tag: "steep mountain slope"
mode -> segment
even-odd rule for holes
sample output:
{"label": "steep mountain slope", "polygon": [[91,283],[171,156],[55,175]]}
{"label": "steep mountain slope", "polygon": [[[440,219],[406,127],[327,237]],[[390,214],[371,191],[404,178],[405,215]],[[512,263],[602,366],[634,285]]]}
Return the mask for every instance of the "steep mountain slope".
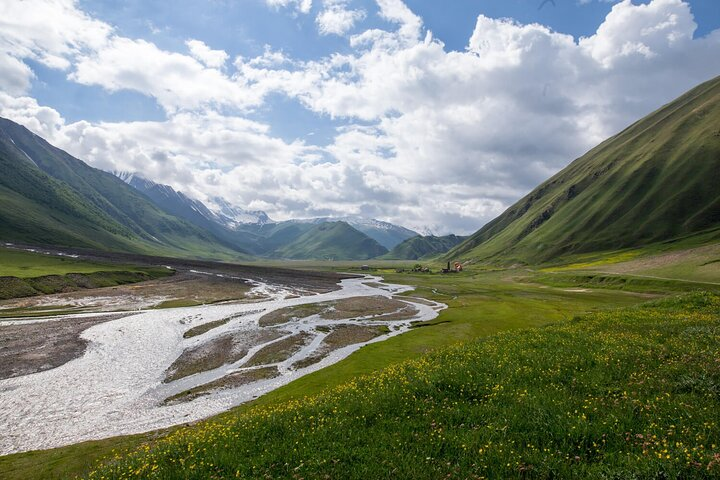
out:
{"label": "steep mountain slope", "polygon": [[336,259],[363,260],[376,257],[387,252],[387,249],[371,238],[355,229],[345,222],[327,222],[313,226],[290,243],[275,250],[271,256],[280,258],[295,259]]}
{"label": "steep mountain slope", "polygon": [[414,260],[436,256],[446,252],[462,242],[467,237],[463,237],[452,235],[438,237],[436,236],[417,236],[406,240],[399,244],[386,254],[381,257],[383,259],[406,260]]}
{"label": "steep mountain slope", "polygon": [[160,210],[144,196],[112,175],[91,167],[50,144],[24,127],[5,119],[0,119],[0,160],[4,174],[0,182],[0,190],[3,201],[0,228],[1,239],[27,242],[88,247],[139,252],[230,257],[237,257],[238,252],[220,244],[215,237],[190,224]]}
{"label": "steep mountain slope", "polygon": [[534,190],[449,253],[446,257],[511,263],[518,262],[535,263],[547,261],[560,255],[637,246],[720,228],[720,76],[699,86],[594,148]]}
{"label": "steep mountain slope", "polygon": [[127,228],[117,222],[95,206],[84,201],[81,196],[67,185],[52,178],[40,170],[30,158],[14,144],[13,140],[0,127],[0,206],[0,238],[12,241],[100,248],[105,245],[109,248],[132,250],[138,248],[137,243],[140,239]]}
{"label": "steep mountain slope", "polygon": [[214,215],[203,203],[192,199],[180,192],[176,191],[171,186],[156,183],[133,173],[121,172],[113,172],[117,177],[125,182],[151,199],[153,203],[167,213],[199,226],[204,224],[208,226],[214,223],[213,220]]}
{"label": "steep mountain slope", "polygon": [[134,172],[113,172],[114,175],[147,197],[159,208],[164,212],[186,221],[204,231],[211,233],[225,245],[233,249],[254,254],[259,254],[257,247],[258,236],[253,234],[234,230],[226,226],[231,222],[227,218],[212,211],[204,203],[191,198],[169,186],[151,181]]}

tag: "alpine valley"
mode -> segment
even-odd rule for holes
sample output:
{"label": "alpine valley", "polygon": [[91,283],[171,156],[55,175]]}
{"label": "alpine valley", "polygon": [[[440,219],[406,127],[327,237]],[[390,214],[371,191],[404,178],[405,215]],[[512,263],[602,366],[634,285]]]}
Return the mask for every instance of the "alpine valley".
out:
{"label": "alpine valley", "polygon": [[[125,2],[4,0],[0,6],[0,157],[0,480],[88,479],[190,480],[213,479],[571,479],[612,480],[720,479],[720,76],[720,22],[716,0],[450,2],[269,0],[253,2]],[[85,155],[88,164],[48,142]]]}

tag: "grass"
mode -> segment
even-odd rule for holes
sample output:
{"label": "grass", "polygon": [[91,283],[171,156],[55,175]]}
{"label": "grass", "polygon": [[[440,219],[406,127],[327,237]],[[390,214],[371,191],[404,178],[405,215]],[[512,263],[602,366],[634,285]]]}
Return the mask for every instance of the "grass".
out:
{"label": "grass", "polygon": [[[365,346],[341,362],[303,377],[256,400],[224,414],[218,418],[230,418],[262,406],[279,405],[310,395],[316,395],[360,376],[375,373],[409,359],[414,359],[433,350],[507,331],[568,321],[582,312],[602,310],[616,306],[636,305],[648,297],[622,291],[602,290],[574,293],[533,283],[522,283],[516,273],[499,271],[468,271],[458,275],[396,274],[393,267],[379,270],[389,282],[417,285],[417,290],[410,294],[443,302],[449,305],[432,325],[414,329],[404,334],[385,341]],[[111,439],[81,444],[42,452],[26,453],[0,457],[0,471],[7,480],[23,479],[70,478],[86,473],[93,460],[112,454],[113,450],[121,451],[154,439],[157,434],[147,434],[121,438],[116,443]]]}
{"label": "grass", "polygon": [[226,324],[230,321],[230,317],[222,319],[205,323],[189,329],[183,334],[183,338],[190,338],[201,335],[215,328],[222,326]]}
{"label": "grass", "polygon": [[[143,281],[172,275],[174,271],[158,267],[141,267],[96,263],[71,258],[0,248],[0,299],[20,298],[43,294],[49,294],[94,288],[108,287]],[[19,311],[19,315],[23,316],[25,312]],[[32,314],[32,310],[25,313]]]}
{"label": "grass", "polygon": [[533,280],[557,287],[572,287],[629,290],[637,292],[660,293],[671,291],[681,292],[693,289],[713,291],[720,292],[720,284],[709,283],[671,279],[659,279],[640,276],[613,274],[609,275],[589,273],[583,274],[551,274],[533,276]]}
{"label": "grass", "polygon": [[141,272],[147,269],[122,265],[102,264],[66,257],[36,253],[6,248],[0,248],[0,277],[9,276],[20,278],[28,278],[52,275],[64,275],[70,273],[90,273],[102,271],[126,271]]}
{"label": "grass", "polygon": [[257,408],[178,431],[125,457],[109,460],[88,478],[426,478],[720,478],[720,372],[716,366],[720,351],[720,297],[704,292],[638,307],[600,312],[550,327],[497,334],[489,339],[438,350],[421,358],[397,364],[376,375],[362,377],[315,396]]}
{"label": "grass", "polygon": [[70,273],[62,275],[50,275],[28,278],[6,277],[0,277],[0,299],[20,298],[43,294],[63,293],[86,289],[94,289],[140,282],[172,275],[174,273],[166,269],[148,268],[143,271],[98,271],[90,273]]}
{"label": "grass", "polygon": [[190,307],[202,305],[202,303],[193,299],[173,299],[164,301],[154,306],[153,308],[158,309],[173,308]]}

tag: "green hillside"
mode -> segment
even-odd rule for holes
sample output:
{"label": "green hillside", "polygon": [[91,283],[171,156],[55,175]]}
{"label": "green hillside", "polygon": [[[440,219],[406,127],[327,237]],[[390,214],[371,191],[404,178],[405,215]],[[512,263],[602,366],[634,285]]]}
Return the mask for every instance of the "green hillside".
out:
{"label": "green hillside", "polygon": [[291,259],[332,259],[363,260],[373,258],[387,253],[387,249],[374,240],[344,222],[328,222],[314,225],[290,243],[284,245],[273,252],[272,257]]}
{"label": "green hillside", "polygon": [[720,228],[720,76],[699,86],[599,145],[538,187],[449,253],[446,257],[506,263],[539,263],[561,255],[640,246]]}
{"label": "green hillside", "polygon": [[215,237],[184,221],[163,212],[137,191],[112,175],[94,168],[56,148],[23,127],[5,119],[0,119],[0,169],[4,172],[0,179],[0,197],[3,207],[0,211],[0,239],[8,241],[65,246],[73,246],[122,251],[230,258],[241,257],[241,253],[221,245]]}
{"label": "green hillside", "polygon": [[463,241],[466,237],[457,236],[452,234],[444,236],[416,236],[406,240],[395,247],[389,252],[381,257],[382,259],[401,260],[414,260],[433,257],[446,252]]}

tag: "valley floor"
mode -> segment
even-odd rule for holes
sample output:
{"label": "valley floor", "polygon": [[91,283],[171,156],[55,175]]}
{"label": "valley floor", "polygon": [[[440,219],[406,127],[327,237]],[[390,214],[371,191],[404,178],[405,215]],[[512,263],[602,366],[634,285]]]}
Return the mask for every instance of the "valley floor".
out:
{"label": "valley floor", "polygon": [[[16,454],[0,458],[0,471],[8,478],[62,478],[85,474],[92,469],[95,461],[106,456],[114,449],[131,449],[149,440],[154,456],[178,439],[213,431],[209,427],[226,421],[233,425],[237,434],[249,434],[246,426],[237,426],[248,418],[254,424],[267,415],[262,412],[288,409],[303,418],[305,410],[295,402],[307,396],[325,392],[334,392],[333,388],[365,374],[372,375],[361,382],[373,382],[376,372],[384,371],[379,378],[392,375],[396,365],[437,349],[507,331],[564,323],[584,313],[604,311],[633,305],[698,287],[712,289],[712,284],[661,283],[634,288],[630,285],[608,285],[583,284],[588,274],[566,278],[562,272],[563,282],[545,281],[548,272],[533,272],[522,269],[510,270],[486,270],[477,268],[455,275],[395,273],[395,265],[389,269],[377,268],[373,274],[382,276],[388,283],[412,285],[416,288],[410,295],[449,305],[435,320],[416,325],[406,333],[381,342],[368,344],[340,362],[309,374],[199,426],[155,433],[88,442],[52,450]],[[426,452],[430,436],[418,444],[416,453],[408,452],[407,462],[418,463],[419,456],[431,458],[427,472],[440,473],[441,459],[461,458],[459,451],[441,451]],[[235,452],[238,458],[245,458],[257,471],[243,471],[241,476],[251,478],[261,471],[275,477],[292,477],[293,472],[276,468],[253,457],[243,457],[246,453]],[[160,457],[135,456],[117,468],[138,468],[137,458],[150,465]],[[315,456],[308,454],[308,460],[297,457],[306,466],[312,461],[331,462],[331,457]],[[312,405],[325,405],[323,398],[334,398],[333,394],[313,397]],[[436,422],[438,440],[450,426]],[[378,411],[369,411],[358,405],[357,414],[379,415]],[[168,473],[164,478],[187,478],[188,470],[181,474]],[[308,445],[322,445],[327,437],[315,437]],[[461,471],[482,476],[482,470],[466,467]],[[448,401],[457,401],[455,390],[444,394]],[[289,438],[298,433],[278,426]],[[309,474],[325,471],[316,464]],[[381,458],[382,451],[373,451],[374,459]],[[169,433],[171,440],[155,442]],[[283,441],[269,437],[261,442]],[[336,267],[346,270],[354,265],[342,265]],[[504,472],[519,475],[518,469]],[[421,402],[418,413],[426,410]],[[418,309],[424,303],[415,301]],[[501,362],[512,361],[512,355]],[[358,432],[358,441],[365,435]],[[513,469],[526,467],[514,464]],[[202,323],[214,321],[208,317]],[[430,418],[423,413],[418,418]],[[111,473],[115,467],[102,473]],[[326,268],[327,264],[317,265]]]}
{"label": "valley floor", "polygon": [[[141,432],[199,420],[261,395],[308,373],[336,362],[368,342],[387,338],[407,331],[411,324],[434,319],[441,304],[427,305],[388,300],[390,307],[377,315],[357,314],[328,319],[316,314],[305,319],[285,318],[266,326],[258,322],[273,312],[288,308],[362,297],[365,310],[378,300],[408,290],[404,287],[381,284],[379,288],[367,285],[380,279],[369,277],[343,280],[337,291],[300,297],[293,288],[259,283],[250,291],[250,298],[263,298],[258,301],[155,310],[104,318],[90,313],[83,317],[4,321],[0,327],[0,335],[16,337],[14,345],[23,345],[19,338],[43,338],[54,332],[58,336],[40,345],[26,345],[31,351],[21,352],[31,364],[39,352],[59,365],[43,363],[44,370],[27,375],[15,347],[9,356],[17,361],[4,363],[2,375],[11,377],[0,381],[0,422],[3,426],[0,448],[2,454],[59,446],[93,439]],[[364,338],[351,339],[334,348],[323,348],[322,343],[341,328],[343,333],[365,327]],[[406,316],[392,317],[398,310],[410,309]],[[245,379],[235,389],[231,383],[244,375]],[[215,382],[216,388],[197,389]],[[85,317],[88,323],[78,324]]]}

